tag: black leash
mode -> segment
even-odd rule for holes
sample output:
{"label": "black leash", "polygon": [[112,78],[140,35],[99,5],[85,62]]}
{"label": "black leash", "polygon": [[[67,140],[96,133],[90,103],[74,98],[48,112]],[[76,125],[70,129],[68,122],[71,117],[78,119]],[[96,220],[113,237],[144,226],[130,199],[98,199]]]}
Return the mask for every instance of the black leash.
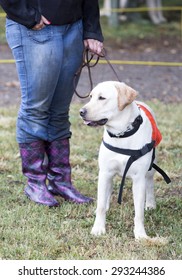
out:
{"label": "black leash", "polygon": [[93,88],[93,82],[91,72],[91,68],[95,67],[98,63],[100,59],[100,58],[104,58],[107,62],[110,67],[114,73],[118,81],[120,81],[119,77],[117,73],[114,68],[110,62],[110,59],[109,59],[105,48],[103,48],[102,52],[98,56],[98,54],[91,52],[88,48],[84,50],[83,55],[83,61],[81,66],[75,74],[73,83],[74,89],[75,94],[80,98],[86,98],[90,95],[89,94],[85,96],[80,95],[76,89],[78,82],[79,79],[82,72],[83,68],[87,68],[89,80],[90,86],[90,92]]}
{"label": "black leash", "polygon": [[105,48],[103,48],[103,55],[102,56],[106,61],[115,75],[116,79],[117,77],[118,82],[120,82],[120,79],[116,71],[110,61],[110,57],[109,59],[107,52]]}

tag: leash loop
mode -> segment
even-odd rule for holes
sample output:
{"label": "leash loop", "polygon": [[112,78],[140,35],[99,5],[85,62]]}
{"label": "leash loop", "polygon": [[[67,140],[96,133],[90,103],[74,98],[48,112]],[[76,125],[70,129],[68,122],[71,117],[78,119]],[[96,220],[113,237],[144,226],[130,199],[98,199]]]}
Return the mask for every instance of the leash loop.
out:
{"label": "leash loop", "polygon": [[93,88],[93,83],[91,73],[91,68],[95,67],[97,64],[100,58],[97,54],[97,56],[96,60],[93,64],[92,62],[95,55],[95,54],[90,52],[88,48],[86,48],[83,53],[83,59],[82,64],[76,73],[75,73],[73,82],[74,90],[75,93],[78,97],[83,99],[88,97],[89,95],[89,94],[85,96],[80,95],[76,89],[78,82],[79,79],[82,72],[83,68],[87,68],[89,80],[90,86],[90,92]]}
{"label": "leash loop", "polygon": [[75,74],[73,82],[74,91],[75,93],[78,97],[83,99],[88,97],[89,95],[89,94],[85,96],[80,95],[76,89],[78,82],[79,79],[81,75],[83,68],[87,68],[89,80],[90,86],[90,92],[93,88],[93,82],[91,72],[91,68],[95,67],[98,63],[100,59],[100,58],[104,58],[107,62],[110,67],[114,73],[118,81],[120,81],[119,77],[116,72],[109,60],[107,53],[105,48],[103,48],[101,53],[99,54],[94,53],[92,52],[87,48],[86,48],[83,53],[83,60],[82,64],[78,70]]}

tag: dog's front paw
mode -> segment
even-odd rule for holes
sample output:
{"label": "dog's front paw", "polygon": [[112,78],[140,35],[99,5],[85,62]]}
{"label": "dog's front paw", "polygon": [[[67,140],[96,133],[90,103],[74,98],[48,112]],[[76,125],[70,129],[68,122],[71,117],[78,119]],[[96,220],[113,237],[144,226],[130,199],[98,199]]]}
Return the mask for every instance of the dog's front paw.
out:
{"label": "dog's front paw", "polygon": [[148,240],[150,237],[146,235],[136,235],[135,233],[135,240],[137,241]]}
{"label": "dog's front paw", "polygon": [[105,227],[100,227],[96,226],[98,227],[94,226],[91,231],[91,234],[97,236],[98,236],[102,235],[106,233]]}
{"label": "dog's front paw", "polygon": [[139,240],[148,239],[149,238],[145,232],[136,232],[135,230],[134,234],[135,236],[135,240]]}
{"label": "dog's front paw", "polygon": [[149,238],[146,233],[144,227],[139,227],[141,228],[135,228],[134,231],[135,240],[148,239]]}

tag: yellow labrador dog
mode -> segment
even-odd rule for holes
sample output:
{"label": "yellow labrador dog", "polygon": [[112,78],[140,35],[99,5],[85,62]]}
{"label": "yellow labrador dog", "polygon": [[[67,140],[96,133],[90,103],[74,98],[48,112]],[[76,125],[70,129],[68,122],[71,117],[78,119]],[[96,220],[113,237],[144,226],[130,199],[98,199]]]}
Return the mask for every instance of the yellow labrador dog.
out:
{"label": "yellow labrador dog", "polygon": [[[135,90],[123,83],[112,81],[108,81],[99,84],[92,90],[90,96],[91,100],[80,110],[80,114],[86,124],[92,126],[104,125],[104,130],[103,141],[100,148],[99,157],[99,168],[98,191],[96,218],[91,233],[94,235],[100,235],[105,233],[105,227],[106,213],[109,208],[110,198],[112,191],[112,177],[117,174],[124,177],[126,176],[131,178],[133,183],[133,192],[135,212],[134,225],[134,234],[136,239],[148,238],[144,226],[144,208],[149,209],[156,207],[154,192],[154,181],[153,183],[154,169],[151,167],[154,160],[154,146],[160,142],[161,138],[160,133],[155,124],[156,134],[153,132],[155,120],[151,109],[144,103],[134,101],[137,95]],[[118,201],[121,204],[122,187],[124,180],[121,185]],[[148,112],[148,117],[146,112]]]}

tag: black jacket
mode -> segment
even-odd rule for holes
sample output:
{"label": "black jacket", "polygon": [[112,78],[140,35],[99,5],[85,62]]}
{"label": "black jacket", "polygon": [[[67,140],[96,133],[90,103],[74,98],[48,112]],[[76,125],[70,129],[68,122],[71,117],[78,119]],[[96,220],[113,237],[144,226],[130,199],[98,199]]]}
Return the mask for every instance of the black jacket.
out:
{"label": "black jacket", "polygon": [[9,18],[31,29],[35,24],[40,22],[41,15],[45,16],[51,23],[53,25],[62,25],[72,23],[80,19],[83,19],[84,35],[84,39],[96,39],[103,42],[103,38],[100,25],[99,18],[99,9],[98,0],[36,0],[0,0],[0,4],[6,13]]}

